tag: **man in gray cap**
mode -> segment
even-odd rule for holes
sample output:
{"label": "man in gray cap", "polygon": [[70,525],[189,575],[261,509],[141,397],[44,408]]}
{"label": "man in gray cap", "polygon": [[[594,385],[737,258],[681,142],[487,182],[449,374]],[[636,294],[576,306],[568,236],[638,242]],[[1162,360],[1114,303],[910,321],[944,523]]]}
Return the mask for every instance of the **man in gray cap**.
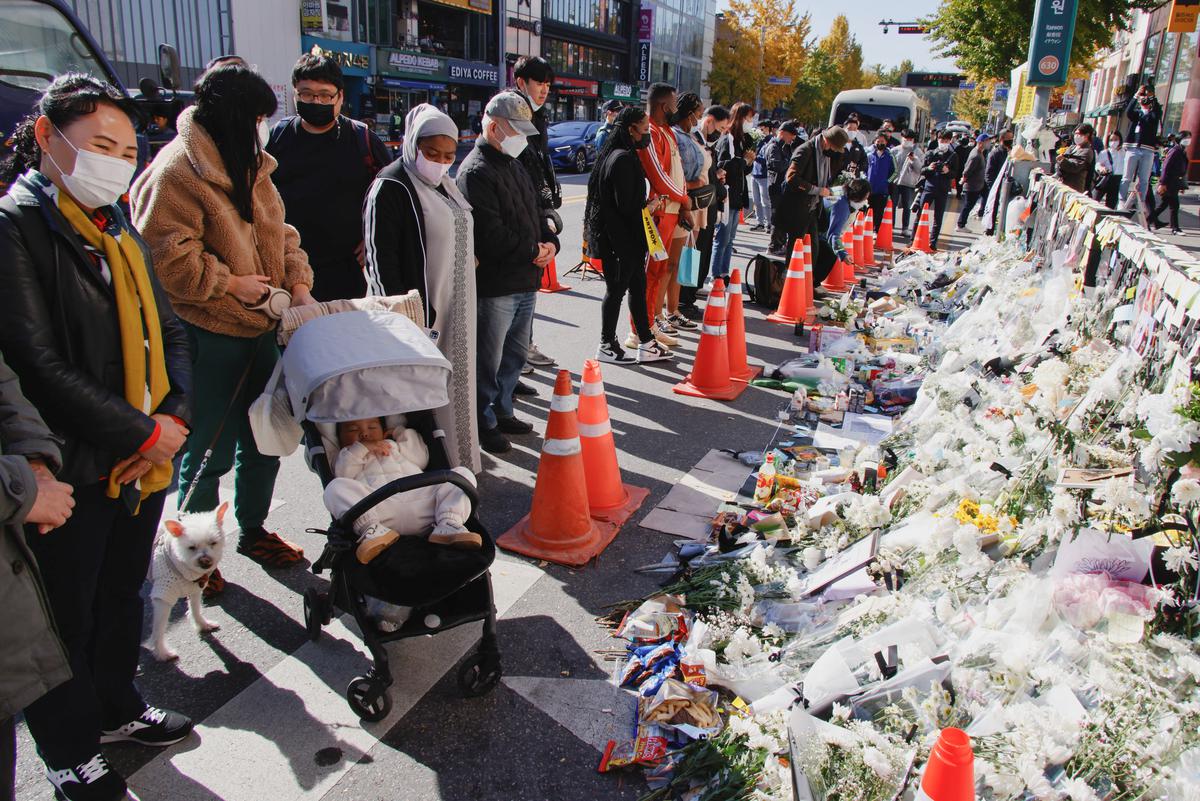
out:
{"label": "man in gray cap", "polygon": [[481,447],[490,453],[504,453],[512,448],[505,434],[530,434],[533,425],[514,416],[512,396],[527,355],[537,290],[542,270],[558,252],[559,242],[540,209],[538,194],[528,170],[518,160],[530,136],[537,133],[528,101],[516,92],[500,92],[487,103],[482,122],[482,133],[460,168],[455,182],[473,208],[478,308],[477,364]]}
{"label": "man in gray cap", "polygon": [[[796,240],[810,234],[815,248],[818,238],[819,222],[824,198],[830,197],[833,179],[841,172],[844,152],[849,141],[848,133],[839,126],[831,126],[795,149],[786,171],[777,222],[777,230],[782,229],[783,236],[775,238],[773,252],[788,259]],[[822,282],[830,270],[814,270],[814,282]],[[814,253],[814,267],[817,261]]]}

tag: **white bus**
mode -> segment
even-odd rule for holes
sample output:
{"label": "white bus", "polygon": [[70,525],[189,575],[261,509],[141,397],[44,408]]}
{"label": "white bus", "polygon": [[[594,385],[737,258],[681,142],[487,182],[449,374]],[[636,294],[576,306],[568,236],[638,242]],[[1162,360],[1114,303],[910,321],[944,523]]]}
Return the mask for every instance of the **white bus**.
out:
{"label": "white bus", "polygon": [[829,125],[842,125],[852,112],[857,114],[860,121],[860,129],[872,135],[881,127],[884,121],[892,122],[897,135],[906,128],[911,128],[917,133],[917,140],[922,142],[927,138],[930,128],[930,105],[910,89],[879,85],[869,89],[849,90],[841,92],[836,96],[829,117]]}

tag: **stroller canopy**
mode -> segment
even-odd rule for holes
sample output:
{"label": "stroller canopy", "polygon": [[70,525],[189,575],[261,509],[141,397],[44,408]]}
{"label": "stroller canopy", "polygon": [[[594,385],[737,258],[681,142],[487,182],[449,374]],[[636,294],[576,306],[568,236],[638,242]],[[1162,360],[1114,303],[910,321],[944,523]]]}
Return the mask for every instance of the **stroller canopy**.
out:
{"label": "stroller canopy", "polygon": [[440,408],[448,403],[447,389],[451,366],[423,330],[405,315],[379,311],[348,311],[311,320],[296,330],[283,354],[283,375],[294,416],[319,424],[386,416]]}

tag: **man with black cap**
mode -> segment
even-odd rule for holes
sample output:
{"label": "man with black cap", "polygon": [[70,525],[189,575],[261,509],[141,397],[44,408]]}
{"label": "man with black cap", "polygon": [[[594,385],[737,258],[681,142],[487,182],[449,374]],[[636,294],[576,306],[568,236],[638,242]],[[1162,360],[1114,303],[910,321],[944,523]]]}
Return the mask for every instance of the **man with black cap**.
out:
{"label": "man with black cap", "polygon": [[604,121],[597,131],[595,138],[595,146],[597,153],[602,149],[609,134],[613,129],[616,118],[623,107],[620,101],[613,99],[608,101],[602,106],[602,110],[604,117]]}
{"label": "man with black cap", "polygon": [[[816,244],[823,199],[832,195],[831,188],[833,180],[841,171],[843,156],[850,139],[845,130],[838,126],[831,126],[795,149],[785,174],[783,191],[780,197],[780,211],[776,218],[778,227],[783,233],[772,253],[787,259],[792,251],[795,241],[809,235]],[[830,269],[820,270],[814,269],[814,281],[820,283],[827,275]]]}
{"label": "man with black cap", "polygon": [[929,205],[933,213],[932,229],[930,237],[930,249],[936,251],[944,213],[947,205],[951,183],[959,171],[959,161],[953,147],[953,133],[945,129],[937,136],[938,147],[927,154],[921,173],[925,179],[925,187],[919,206]]}
{"label": "man with black cap", "polygon": [[516,92],[503,92],[493,97],[485,108],[482,133],[460,168],[455,182],[473,208],[478,304],[477,349],[477,383],[481,448],[491,453],[503,453],[512,447],[504,434],[529,434],[533,426],[514,416],[512,396],[527,355],[536,296],[542,270],[558,252],[559,241],[539,203],[537,189],[527,169],[518,160],[528,145],[528,137],[538,134],[529,102]]}
{"label": "man with black cap", "polygon": [[772,233],[772,245],[775,241],[777,226],[776,217],[785,174],[797,140],[799,128],[795,120],[789,120],[780,125],[777,133],[767,145],[762,154],[766,167],[768,195],[770,206],[770,221]]}

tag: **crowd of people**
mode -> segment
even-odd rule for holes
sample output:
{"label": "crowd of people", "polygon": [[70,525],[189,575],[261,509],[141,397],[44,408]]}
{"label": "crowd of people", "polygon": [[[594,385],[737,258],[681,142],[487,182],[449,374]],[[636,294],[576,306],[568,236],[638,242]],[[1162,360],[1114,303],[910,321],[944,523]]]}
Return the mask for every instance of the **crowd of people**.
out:
{"label": "crowd of people", "polygon": [[[189,513],[216,510],[220,478],[232,472],[239,554],[268,568],[300,564],[303,550],[267,527],[279,460],[258,450],[247,413],[281,358],[275,331],[283,309],[334,300],[419,292],[429,334],[453,367],[448,406],[435,411],[453,468],[480,473],[482,452],[504,453],[534,426],[514,412],[514,395],[535,393],[521,373],[555,363],[533,343],[538,285],[560,250],[562,192],[548,151],[546,100],[555,75],[544,58],[522,58],[514,68],[515,85],[487,101],[473,146],[452,177],[460,142],[456,123],[427,103],[407,112],[402,152],[396,160],[368,126],[343,115],[343,72],[325,55],[305,54],[292,71],[297,113],[269,126],[279,101],[269,84],[241,58],[227,55],[207,65],[190,107],[150,122],[156,152],[147,165],[127,97],[102,81],[76,73],[56,78],[14,136],[14,153],[0,176],[9,189],[0,201],[0,315],[0,512],[6,525],[1,546],[14,578],[0,585],[9,615],[0,631],[1,799],[12,784],[13,718],[22,712],[59,798],[107,801],[133,796],[98,747],[119,740],[164,747],[189,735],[191,720],[143,700],[134,683],[142,634],[142,586],[174,470]],[[770,237],[769,253],[786,260],[800,239],[812,237],[816,282],[845,258],[841,233],[860,210],[879,225],[891,200],[899,236],[913,236],[914,210],[931,208],[935,249],[951,191],[961,191],[960,229],[986,198],[1013,146],[1013,131],[967,135],[940,132],[930,143],[886,120],[871,140],[855,115],[811,134],[795,119],[776,123],[745,103],[704,106],[698,96],[658,82],[649,87],[645,106],[606,105],[583,218],[585,247],[605,279],[596,358],[615,365],[670,361],[679,331],[697,328],[698,300],[709,277],[727,279],[743,214]],[[1096,153],[1086,124],[1057,159],[1058,174],[1075,187],[1134,204],[1146,193],[1162,110],[1142,92],[1130,103],[1131,135]],[[1168,207],[1177,228],[1179,178],[1186,169],[1186,133],[1164,158],[1156,216]],[[698,263],[697,280],[681,282],[678,269],[685,252]],[[209,599],[224,591],[217,571],[203,588]],[[618,333],[623,302],[629,313],[627,336]]]}

